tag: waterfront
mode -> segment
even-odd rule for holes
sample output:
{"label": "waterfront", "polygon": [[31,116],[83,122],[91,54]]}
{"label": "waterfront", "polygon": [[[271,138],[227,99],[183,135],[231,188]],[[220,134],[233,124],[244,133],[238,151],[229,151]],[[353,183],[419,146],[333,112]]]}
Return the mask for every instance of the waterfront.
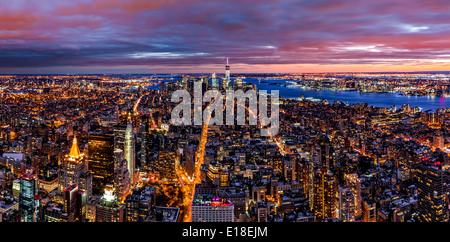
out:
{"label": "waterfront", "polygon": [[[434,112],[436,109],[450,107],[450,97],[412,96],[401,95],[398,93],[362,93],[355,91],[343,91],[321,90],[306,89],[292,86],[287,82],[290,80],[272,80],[263,82],[259,82],[257,78],[245,78],[244,81],[248,83],[256,84],[259,90],[279,90],[280,97],[287,98],[300,98],[302,95],[306,98],[312,98],[326,100],[330,102],[336,101],[340,101],[351,104],[364,103],[378,107],[384,107],[391,108],[394,104],[398,108],[405,104],[409,104],[413,107],[418,107],[422,108],[422,111],[430,110]],[[273,83],[279,83],[276,85]]]}
{"label": "waterfront", "polygon": [[[303,88],[297,86],[293,86],[290,82],[291,80],[260,80],[257,78],[244,78],[243,81],[257,85],[258,90],[267,90],[269,94],[271,90],[278,90],[281,98],[299,98],[303,97],[323,100],[327,100],[331,103],[334,101],[339,101],[350,104],[367,103],[371,106],[391,108],[394,104],[399,110],[403,104],[410,104],[411,108],[420,107],[423,112],[429,110],[433,112],[440,108],[450,108],[450,97],[418,96],[401,95],[400,93],[378,93],[374,92],[370,93],[361,93],[357,91],[336,90],[322,90]],[[148,89],[155,90],[159,89],[160,85],[147,86]],[[181,79],[178,76],[172,79],[175,82]],[[170,80],[161,80],[164,82],[168,82]]]}

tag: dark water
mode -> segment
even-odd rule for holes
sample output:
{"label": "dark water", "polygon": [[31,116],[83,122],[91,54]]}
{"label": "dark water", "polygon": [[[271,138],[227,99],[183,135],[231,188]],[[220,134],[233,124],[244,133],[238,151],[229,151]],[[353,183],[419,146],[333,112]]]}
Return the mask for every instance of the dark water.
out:
{"label": "dark water", "polygon": [[[416,96],[404,96],[397,93],[360,93],[356,91],[343,91],[321,90],[304,89],[297,87],[288,87],[291,85],[285,80],[267,80],[268,83],[258,83],[258,79],[252,78],[248,78],[243,80],[248,83],[252,83],[257,85],[259,90],[268,90],[268,94],[270,90],[279,90],[280,97],[289,98],[297,98],[303,95],[305,98],[312,97],[312,98],[328,100],[329,102],[340,101],[351,104],[363,103],[367,103],[371,106],[391,108],[394,104],[398,109],[404,104],[410,104],[411,107],[418,107],[422,108],[422,111],[430,110],[435,111],[439,108],[450,108],[450,97],[438,97]],[[279,85],[270,85],[269,83],[278,83],[287,85],[286,87]],[[264,82],[265,80],[260,81]]]}
{"label": "dark water", "polygon": [[[398,108],[405,104],[410,104],[411,108],[420,107],[423,111],[430,110],[434,112],[439,108],[450,108],[450,97],[439,97],[417,96],[405,96],[398,93],[360,93],[356,91],[343,91],[321,90],[313,90],[290,86],[289,80],[261,80],[261,83],[255,78],[247,78],[242,81],[249,83],[256,84],[259,90],[267,90],[269,94],[271,90],[278,90],[280,97],[287,98],[300,98],[302,95],[306,98],[312,98],[326,100],[330,102],[337,101],[341,101],[350,104],[367,103],[371,106],[381,107],[385,107],[389,108],[395,105]],[[149,86],[148,89],[156,90],[160,88],[160,84],[153,86]],[[270,83],[284,84],[288,86],[274,85],[270,85]],[[175,77],[173,81],[177,81]]]}

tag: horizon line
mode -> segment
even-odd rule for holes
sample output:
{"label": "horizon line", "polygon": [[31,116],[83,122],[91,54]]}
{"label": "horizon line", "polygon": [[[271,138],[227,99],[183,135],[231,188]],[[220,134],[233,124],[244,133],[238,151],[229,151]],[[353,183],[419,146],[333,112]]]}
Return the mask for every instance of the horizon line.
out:
{"label": "horizon line", "polygon": [[[23,75],[34,75],[38,76],[41,75],[158,75],[160,74],[169,75],[198,74],[211,74],[213,73],[221,75],[223,73],[211,72],[151,72],[147,73],[137,72],[135,73],[131,72],[129,73],[39,73],[0,73],[0,76]],[[450,74],[450,70],[444,70],[446,71],[439,70],[431,71],[366,71],[368,72],[360,71],[351,71],[317,72],[236,72],[230,76],[236,75],[247,74],[335,74],[356,73],[362,74],[366,73],[368,74],[375,73],[384,74],[407,73],[445,73]]]}

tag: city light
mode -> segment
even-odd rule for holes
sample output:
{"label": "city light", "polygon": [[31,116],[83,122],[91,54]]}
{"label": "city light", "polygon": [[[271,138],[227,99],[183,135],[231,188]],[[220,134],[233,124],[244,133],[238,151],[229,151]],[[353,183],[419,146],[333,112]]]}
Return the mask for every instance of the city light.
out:
{"label": "city light", "polygon": [[[135,225],[143,224],[145,235],[169,241],[172,234],[194,238],[265,237],[273,241],[281,240],[271,226],[277,226],[303,238],[310,233],[308,226],[296,223],[314,223],[319,227],[329,222],[356,223],[396,223],[413,224],[429,222],[446,224],[450,219],[450,58],[447,5],[443,2],[412,1],[390,2],[384,0],[355,3],[351,1],[234,1],[122,1],[52,1],[48,3],[38,0],[2,5],[0,52],[0,222],[23,222],[39,224],[49,222],[92,223],[122,223],[118,231],[139,231]],[[325,235],[340,236],[343,230],[336,233],[321,228],[317,238],[326,240]],[[160,226],[169,226],[169,233],[149,231]],[[41,235],[47,228],[36,233],[24,229],[26,235]]]}

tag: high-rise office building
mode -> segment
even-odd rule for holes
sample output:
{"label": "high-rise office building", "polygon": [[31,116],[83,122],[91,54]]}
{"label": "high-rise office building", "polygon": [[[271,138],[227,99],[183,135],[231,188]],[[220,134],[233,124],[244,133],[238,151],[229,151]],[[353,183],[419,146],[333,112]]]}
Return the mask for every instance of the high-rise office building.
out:
{"label": "high-rise office building", "polygon": [[353,195],[349,188],[341,184],[341,185],[338,186],[337,209],[337,217],[344,222],[354,222],[356,217],[355,214],[355,200]]}
{"label": "high-rise office building", "polygon": [[133,128],[131,120],[128,120],[127,125],[127,127],[125,133],[124,154],[127,161],[127,168],[129,173],[131,185],[132,187],[134,183],[135,163],[135,144],[134,139]]}
{"label": "high-rise office building", "polygon": [[96,206],[95,217],[96,222],[123,222],[124,205],[119,203],[114,191],[114,186],[111,184],[107,184],[104,189],[104,193],[99,202]]}
{"label": "high-rise office building", "polygon": [[176,178],[175,171],[174,173],[175,167],[176,152],[165,150],[159,151],[158,158],[155,163],[154,168],[155,170],[159,172],[159,175],[161,179],[168,181],[174,181]]}
{"label": "high-rise office building", "polygon": [[68,187],[72,185],[78,185],[79,189],[86,191],[86,196],[92,195],[92,176],[87,170],[85,157],[83,153],[81,153],[78,146],[76,137],[74,137],[70,152],[62,161],[60,171],[58,175],[58,190],[60,195],[63,196],[64,190]]}
{"label": "high-rise office building", "polygon": [[296,180],[295,167],[295,160],[290,157],[283,157],[282,161],[283,167],[282,171],[283,171],[284,178],[287,180]]}
{"label": "high-rise office building", "polygon": [[123,151],[117,148],[114,152],[114,181],[115,193],[119,200],[119,201],[123,201],[124,200],[126,195],[129,193],[131,186],[130,178],[129,173],[127,166],[127,162],[124,157]]}
{"label": "high-rise office building", "polygon": [[225,67],[225,76],[222,80],[222,89],[224,90],[228,90],[232,88],[231,84],[230,81],[231,83],[230,76],[230,67],[228,63],[228,57],[227,59],[227,63]]}
{"label": "high-rise office building", "polygon": [[322,167],[315,171],[314,170],[313,195],[313,202],[312,207],[316,217],[316,220],[320,221],[328,219],[336,218],[336,180],[333,173],[329,172],[326,167]]}
{"label": "high-rise office building", "polygon": [[230,82],[230,67],[228,61],[228,57],[227,59],[227,63],[225,67],[225,78],[228,83]]}
{"label": "high-rise office building", "polygon": [[418,211],[418,218],[419,222],[449,222],[449,210],[447,204],[448,203],[446,194],[448,175],[442,168],[440,162],[431,161],[430,159],[424,158],[422,162],[418,166],[416,175],[417,179]]}
{"label": "high-rise office building", "polygon": [[38,194],[38,191],[36,175],[33,167],[28,168],[23,168],[20,180],[20,186],[21,192],[19,198],[19,209],[21,216],[21,222],[38,222],[40,219],[40,211],[41,203],[40,194]]}
{"label": "high-rise office building", "polygon": [[129,173],[131,184],[133,184],[134,174],[136,161],[135,156],[136,147],[133,130],[133,126],[130,115],[127,120],[127,125],[119,124],[114,126],[114,148],[115,150],[119,149],[123,151],[128,164],[127,166]]}
{"label": "high-rise office building", "polygon": [[146,169],[148,169],[147,159],[148,155],[147,156],[148,149],[149,129],[149,124],[151,119],[150,114],[143,114],[142,116],[141,114],[140,131],[140,167],[142,167]]}
{"label": "high-rise office building", "polygon": [[110,135],[105,135],[97,134],[95,135],[89,135],[88,140],[88,148],[89,152],[88,159],[88,169],[92,174],[93,178],[92,179],[93,194],[100,195],[103,193],[106,184],[113,182],[114,168],[114,137]]}
{"label": "high-rise office building", "polygon": [[355,200],[354,204],[355,206],[355,214],[356,218],[360,218],[362,215],[362,208],[361,187],[361,181],[358,176],[357,173],[353,173],[349,174],[345,174],[344,177],[346,186],[349,187],[350,190]]}
{"label": "high-rise office building", "polygon": [[79,190],[77,185],[71,185],[64,190],[64,213],[67,214],[67,221],[70,222],[84,222],[86,217],[86,194],[83,190]]}
{"label": "high-rise office building", "polygon": [[120,123],[121,124],[114,125],[114,148],[124,150],[125,140],[125,136],[127,125]]}

